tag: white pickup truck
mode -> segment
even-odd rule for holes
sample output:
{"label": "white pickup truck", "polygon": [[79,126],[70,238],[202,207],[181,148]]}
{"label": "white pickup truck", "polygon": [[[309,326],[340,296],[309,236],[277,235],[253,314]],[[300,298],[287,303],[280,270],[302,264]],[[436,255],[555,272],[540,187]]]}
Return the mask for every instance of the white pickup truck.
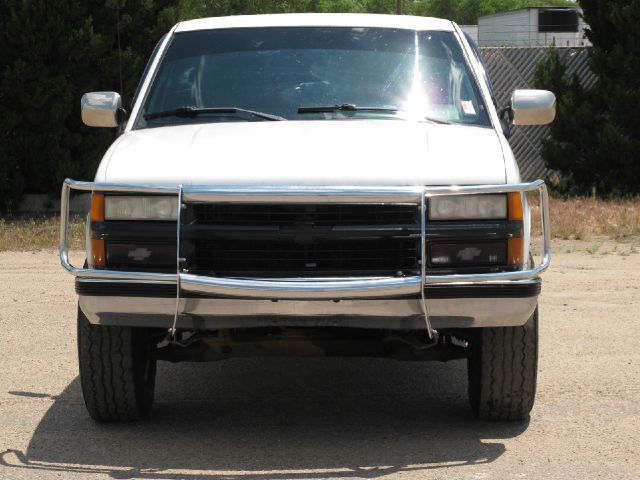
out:
{"label": "white pickup truck", "polygon": [[[93,182],[65,180],[62,193],[60,261],[75,277],[79,306],[77,316],[81,384],[88,412],[97,421],[127,421],[144,417],[151,410],[157,361],[214,361],[243,356],[364,356],[411,360],[468,360],[470,405],[480,418],[513,420],[527,417],[534,402],[537,368],[539,275],[550,263],[547,194],[542,180],[523,184],[507,138],[512,125],[549,123],[555,116],[555,96],[549,91],[517,90],[499,112],[477,50],[454,22],[440,19],[403,16],[334,14],[292,14],[199,19],[180,23],[162,38],[152,55],[128,114],[116,92],[93,92],[82,96],[82,119],[89,126],[118,128],[119,135],[105,154]],[[73,266],[68,259],[67,236],[70,194],[91,191],[85,266]],[[541,220],[541,235],[532,236],[531,193]],[[530,252],[534,240],[543,246],[536,265]]]}

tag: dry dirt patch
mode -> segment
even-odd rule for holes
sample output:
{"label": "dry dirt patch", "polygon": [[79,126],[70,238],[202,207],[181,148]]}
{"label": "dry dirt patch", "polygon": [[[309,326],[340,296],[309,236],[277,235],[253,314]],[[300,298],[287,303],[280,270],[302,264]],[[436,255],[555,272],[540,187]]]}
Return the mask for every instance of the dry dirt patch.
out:
{"label": "dry dirt patch", "polygon": [[[544,277],[541,312],[538,398],[529,423],[510,424],[475,421],[466,404],[466,375],[463,362],[420,364],[365,359],[247,360],[205,364],[162,364],[158,376],[157,408],[152,420],[131,426],[98,426],[87,418],[78,387],[75,336],[75,297],[72,278],[60,268],[55,251],[25,252],[0,252],[0,429],[0,478],[130,478],[325,479],[392,478],[417,479],[540,479],[636,479],[640,470],[640,368],[639,335],[640,255],[624,244],[603,240],[591,254],[592,242],[556,241],[552,266]],[[76,264],[83,258],[76,252]]]}

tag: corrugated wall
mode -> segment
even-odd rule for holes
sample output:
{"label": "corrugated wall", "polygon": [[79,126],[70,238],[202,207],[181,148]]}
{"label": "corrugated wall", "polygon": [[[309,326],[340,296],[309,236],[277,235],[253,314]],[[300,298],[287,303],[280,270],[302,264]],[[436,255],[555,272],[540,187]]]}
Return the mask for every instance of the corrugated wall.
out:
{"label": "corrugated wall", "polygon": [[[493,85],[499,107],[506,106],[514,89],[529,88],[534,88],[533,82],[534,72],[537,64],[548,52],[550,48],[556,48],[560,56],[561,61],[565,64],[569,75],[576,73],[585,86],[591,86],[595,81],[595,76],[591,73],[588,63],[588,47],[565,48],[559,47],[487,47],[480,50]],[[528,181],[546,176],[547,171],[540,153],[542,141],[548,134],[548,126],[523,126],[513,128],[511,137],[509,141],[518,163],[523,180]]]}
{"label": "corrugated wall", "polygon": [[[531,39],[533,32],[537,33],[537,10],[531,9],[521,9],[512,11],[482,16],[478,20],[478,44],[484,46],[496,47],[497,46],[509,45],[528,46],[532,44]],[[535,25],[531,24],[536,21]]]}

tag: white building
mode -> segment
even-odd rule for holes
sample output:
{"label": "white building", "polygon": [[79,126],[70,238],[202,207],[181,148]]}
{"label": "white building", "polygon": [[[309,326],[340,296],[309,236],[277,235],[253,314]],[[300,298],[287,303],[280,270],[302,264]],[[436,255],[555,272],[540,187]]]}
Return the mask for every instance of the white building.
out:
{"label": "white building", "polygon": [[564,46],[574,47],[590,45],[584,34],[584,29],[586,25],[580,15],[581,11],[577,8],[557,7],[535,7],[503,12],[479,17],[478,22],[478,43],[480,47],[519,46],[523,47],[538,46]]}

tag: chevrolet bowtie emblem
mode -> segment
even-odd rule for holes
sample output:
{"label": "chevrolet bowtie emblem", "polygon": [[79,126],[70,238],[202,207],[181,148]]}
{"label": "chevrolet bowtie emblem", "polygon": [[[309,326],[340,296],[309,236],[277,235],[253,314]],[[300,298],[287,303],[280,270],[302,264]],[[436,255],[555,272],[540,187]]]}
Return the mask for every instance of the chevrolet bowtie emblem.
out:
{"label": "chevrolet bowtie emblem", "polygon": [[146,248],[143,248],[139,247],[133,250],[132,250],[128,253],[128,257],[132,258],[135,261],[142,261],[150,257],[152,252]]}

